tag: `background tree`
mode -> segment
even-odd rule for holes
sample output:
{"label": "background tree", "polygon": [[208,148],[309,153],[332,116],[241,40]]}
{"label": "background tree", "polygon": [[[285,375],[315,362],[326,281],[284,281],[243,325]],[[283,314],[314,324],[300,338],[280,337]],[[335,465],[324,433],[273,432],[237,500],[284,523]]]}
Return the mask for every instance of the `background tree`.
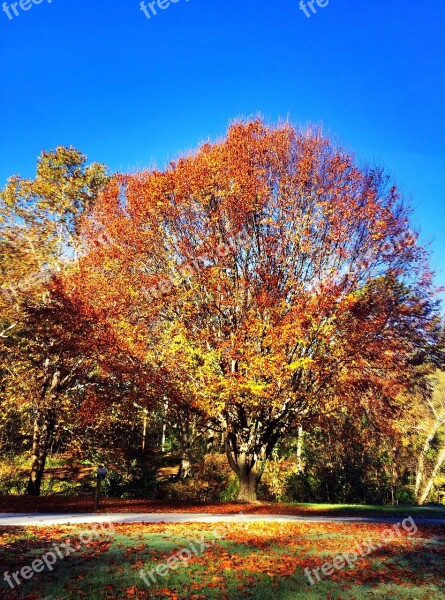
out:
{"label": "background tree", "polygon": [[421,433],[421,446],[419,450],[416,469],[415,494],[418,504],[423,504],[427,499],[433,486],[435,479],[439,473],[442,466],[445,462],[445,373],[440,370],[430,377],[430,389],[420,397],[420,402],[417,403],[416,418],[416,431]]}
{"label": "background tree", "polygon": [[38,496],[48,449],[53,439],[57,419],[62,413],[61,393],[76,371],[76,358],[65,361],[66,353],[61,352],[60,323],[66,315],[45,309],[49,301],[48,284],[54,274],[67,268],[78,251],[78,221],[83,211],[90,208],[107,181],[106,167],[96,163],[86,166],[86,157],[74,148],[58,147],[55,151],[43,152],[38,160],[36,177],[32,180],[12,176],[0,196],[0,244],[3,250],[0,262],[1,277],[0,312],[2,351],[6,356],[4,364],[8,365],[1,375],[11,382],[4,385],[9,399],[17,404],[28,406],[33,415],[32,462],[28,493]]}

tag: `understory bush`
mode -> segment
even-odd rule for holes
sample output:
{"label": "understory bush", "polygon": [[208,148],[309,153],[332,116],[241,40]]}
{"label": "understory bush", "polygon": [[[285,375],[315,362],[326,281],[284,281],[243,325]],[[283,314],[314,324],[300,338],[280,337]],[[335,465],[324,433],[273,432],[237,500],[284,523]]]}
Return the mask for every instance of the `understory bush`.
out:
{"label": "understory bush", "polygon": [[152,499],[156,498],[158,490],[158,485],[156,481],[156,472],[151,470],[134,469],[127,475],[115,470],[110,470],[102,484],[102,492],[104,496],[126,498],[145,498]]}
{"label": "understory bush", "polygon": [[200,501],[204,502],[221,500],[226,501],[232,500],[237,497],[238,489],[238,481],[236,476],[227,463],[227,457],[223,454],[208,454],[204,456],[203,461],[193,469],[193,476],[186,480],[179,480],[167,482],[158,488],[159,499],[165,499],[183,501]]}

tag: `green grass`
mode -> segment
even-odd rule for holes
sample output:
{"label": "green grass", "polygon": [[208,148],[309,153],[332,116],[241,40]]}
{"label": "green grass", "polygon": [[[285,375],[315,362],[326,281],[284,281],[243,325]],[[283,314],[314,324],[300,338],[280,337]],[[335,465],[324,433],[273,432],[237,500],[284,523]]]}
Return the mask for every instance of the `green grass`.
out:
{"label": "green grass", "polygon": [[[376,541],[388,525],[354,524],[264,523],[196,524],[116,525],[114,534],[100,537],[63,560],[58,560],[52,572],[46,570],[11,591],[3,579],[3,571],[14,572],[51,550],[53,543],[59,544],[68,537],[78,541],[81,529],[73,526],[49,528],[23,528],[5,529],[0,532],[0,597],[12,600],[27,598],[31,600],[72,600],[80,598],[98,600],[134,598],[138,599],[209,600],[295,600],[326,598],[349,600],[381,599],[438,600],[445,596],[445,577],[443,569],[445,554],[444,528],[421,526],[415,536],[408,536],[407,532],[364,558],[311,586],[304,574],[304,567],[314,569],[369,538]],[[182,549],[188,549],[193,556],[186,565],[167,571],[165,577],[156,575],[156,582],[147,587],[138,573],[143,569],[149,581],[148,572],[154,570]],[[200,540],[204,540],[211,545],[201,550]],[[215,536],[215,529],[225,536],[220,539]]]}
{"label": "green grass", "polygon": [[414,516],[422,518],[445,518],[445,506],[421,506],[407,505],[391,506],[369,505],[334,504],[310,503],[293,503],[288,506],[295,506],[309,512],[324,512],[333,516],[341,516],[345,515],[354,516],[385,516],[389,517],[408,516]]}

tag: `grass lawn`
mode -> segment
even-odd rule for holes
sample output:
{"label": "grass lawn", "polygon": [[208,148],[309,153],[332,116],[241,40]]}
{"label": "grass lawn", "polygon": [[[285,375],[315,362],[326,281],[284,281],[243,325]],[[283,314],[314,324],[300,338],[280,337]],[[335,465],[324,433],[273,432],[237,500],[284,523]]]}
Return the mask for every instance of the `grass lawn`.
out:
{"label": "grass lawn", "polygon": [[[7,528],[0,530],[0,597],[7,599],[49,600],[150,598],[179,600],[230,599],[287,600],[320,599],[440,599],[445,597],[445,527],[419,525],[417,530],[410,524],[388,533],[391,526],[370,524],[262,523],[229,524],[185,524],[115,525],[113,530],[98,531],[89,542],[90,526]],[[13,573],[33,563],[44,570],[12,588],[4,581],[4,572]],[[318,570],[319,582],[313,572],[327,562],[331,563],[336,556],[338,569],[326,575]],[[79,549],[62,559],[57,557],[56,545],[63,556],[68,550],[64,544],[68,537],[73,547],[80,545]],[[55,558],[48,558],[52,571],[36,559],[52,551]],[[340,554],[349,552],[350,565],[341,566]],[[355,559],[353,550],[358,542],[364,555]],[[308,568],[315,583],[311,585],[303,572]],[[141,568],[144,573],[148,586],[140,576]],[[81,544],[79,536],[83,530],[85,534]],[[366,544],[371,539],[373,550]]]}

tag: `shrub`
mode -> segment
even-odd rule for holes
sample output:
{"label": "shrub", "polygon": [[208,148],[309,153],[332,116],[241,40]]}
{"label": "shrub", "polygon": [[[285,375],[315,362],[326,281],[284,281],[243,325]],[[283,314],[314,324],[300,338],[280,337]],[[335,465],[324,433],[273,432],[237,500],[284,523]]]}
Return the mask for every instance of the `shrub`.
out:
{"label": "shrub", "polygon": [[284,459],[282,460],[271,460],[267,463],[259,488],[259,495],[262,499],[270,501],[283,501],[288,498],[287,480],[296,474],[296,466],[295,461],[288,459]]}
{"label": "shrub", "polygon": [[158,498],[163,499],[186,501],[200,501],[204,502],[222,500],[227,501],[235,498],[238,490],[238,483],[237,478],[228,465],[226,456],[223,454],[208,454],[204,456],[203,462],[195,467],[193,477],[184,481],[182,480],[164,483],[158,490]]}
{"label": "shrub", "polygon": [[405,487],[401,487],[396,490],[396,499],[398,504],[415,504],[416,500],[413,491],[409,487],[403,486]]}
{"label": "shrub", "polygon": [[135,469],[128,475],[124,475],[120,472],[115,470],[110,470],[102,484],[102,494],[105,496],[127,498],[155,498],[157,494],[157,484],[155,480],[156,474],[152,471],[148,471],[140,469]]}

